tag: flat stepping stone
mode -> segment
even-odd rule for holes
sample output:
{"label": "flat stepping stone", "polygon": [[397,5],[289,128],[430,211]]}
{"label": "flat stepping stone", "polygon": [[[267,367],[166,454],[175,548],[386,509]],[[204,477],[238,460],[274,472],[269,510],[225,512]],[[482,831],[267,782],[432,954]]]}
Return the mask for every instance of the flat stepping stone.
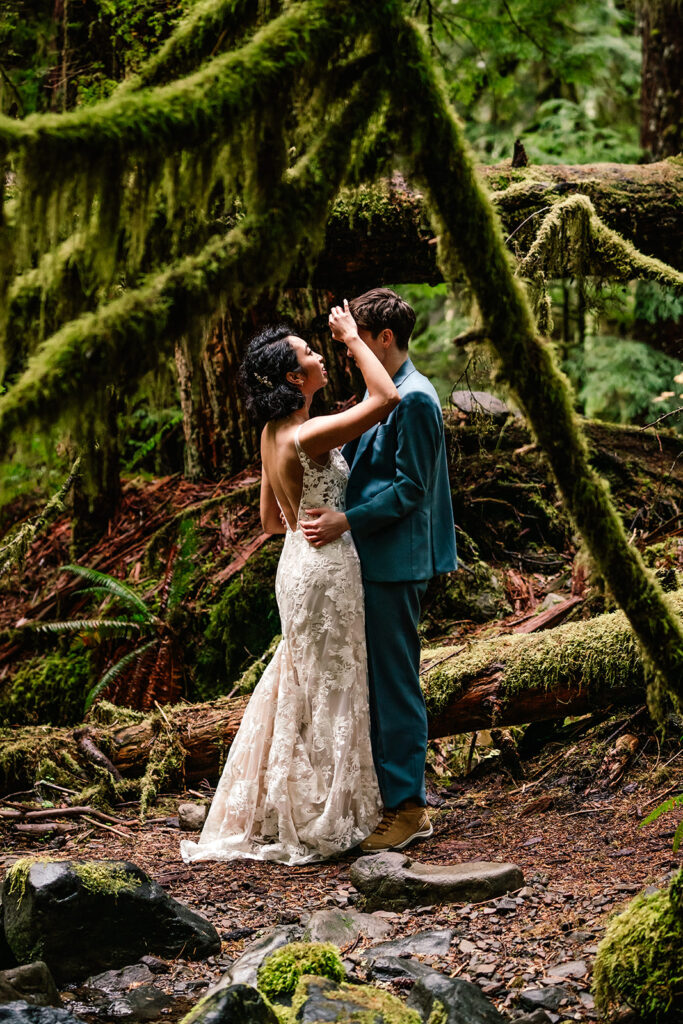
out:
{"label": "flat stepping stone", "polygon": [[382,939],[391,932],[391,926],[380,916],[361,913],[355,910],[325,909],[313,913],[306,927],[303,938],[307,942],[331,943],[341,948],[348,946],[361,936],[374,940]]}
{"label": "flat stepping stone", "polygon": [[521,869],[514,864],[494,862],[471,862],[451,865],[423,864],[413,860],[402,852],[388,851],[360,858],[351,866],[350,875],[352,883],[364,897],[367,909],[403,910],[410,907],[446,903],[482,902],[519,889],[525,884]]}
{"label": "flat stepping stone", "polygon": [[373,944],[364,951],[364,959],[375,959],[380,956],[402,957],[407,956],[442,956],[449,952],[454,933],[452,929],[431,929],[420,931],[402,938]]}

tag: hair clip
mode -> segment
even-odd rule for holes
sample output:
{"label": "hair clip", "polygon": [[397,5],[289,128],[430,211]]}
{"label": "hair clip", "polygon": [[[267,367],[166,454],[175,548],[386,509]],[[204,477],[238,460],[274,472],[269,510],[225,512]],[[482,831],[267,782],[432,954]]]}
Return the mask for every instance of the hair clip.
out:
{"label": "hair clip", "polygon": [[267,377],[264,377],[255,372],[254,376],[258,383],[265,387],[269,389],[273,389],[274,385]]}

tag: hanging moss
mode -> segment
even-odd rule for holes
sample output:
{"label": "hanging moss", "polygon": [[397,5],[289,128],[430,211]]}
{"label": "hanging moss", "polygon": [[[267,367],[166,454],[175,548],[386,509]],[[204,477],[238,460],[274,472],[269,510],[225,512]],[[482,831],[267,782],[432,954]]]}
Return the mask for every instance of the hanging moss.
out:
{"label": "hanging moss", "polygon": [[224,147],[256,107],[265,108],[284,101],[299,76],[323,73],[338,46],[361,34],[369,19],[368,9],[349,0],[306,0],[286,8],[282,14],[260,28],[252,38],[237,50],[215,57],[189,76],[156,88],[118,92],[103,103],[62,114],[32,115],[19,122],[0,115],[0,144],[15,164],[19,186],[17,210],[19,257],[25,264],[32,253],[56,241],[67,216],[85,227],[94,216],[99,245],[111,263],[120,227],[129,227],[121,220],[126,190],[134,193],[132,234],[144,238],[160,187],[170,188],[169,199],[184,182],[186,194],[193,194],[195,207],[206,198],[217,180],[224,180],[232,163],[225,160]]}
{"label": "hanging moss", "polygon": [[636,897],[623,912],[612,919],[598,948],[593,974],[593,986],[598,1006],[605,1012],[623,1002],[637,1012],[642,1020],[651,1024],[681,1024],[683,1020],[683,873],[679,872],[673,880],[668,890]]}
{"label": "hanging moss", "polygon": [[654,668],[650,698],[651,708],[660,716],[663,712],[663,690],[683,700],[683,627],[670,610],[657,583],[647,576],[640,554],[630,545],[605,485],[590,468],[586,443],[575,415],[570,383],[558,368],[551,346],[539,337],[522,284],[515,279],[502,234],[490,200],[477,179],[461,126],[447,103],[444,87],[430,60],[426,44],[416,28],[405,21],[399,30],[392,28],[393,54],[399,59],[394,82],[415,116],[405,119],[405,149],[418,176],[428,189],[435,232],[439,237],[438,258],[446,281],[457,281],[457,269],[461,264],[468,275],[503,375],[517,395],[538,440],[546,452],[566,504],[591,553],[644,648],[646,659]]}
{"label": "hanging moss", "polygon": [[200,333],[205,321],[221,304],[245,304],[267,287],[284,283],[304,244],[312,261],[322,246],[328,206],[343,181],[354,174],[354,151],[349,138],[356,126],[381,100],[380,82],[376,74],[360,79],[350,99],[288,176],[267,215],[245,219],[224,237],[210,241],[198,256],[186,257],[139,289],[130,291],[109,304],[66,325],[40,347],[17,382],[0,401],[0,445],[33,419],[45,424],[66,414],[74,405],[80,416],[99,405],[98,397],[107,383],[115,383],[123,393],[129,393],[180,336]]}
{"label": "hanging moss", "polygon": [[[241,573],[230,582],[211,611],[208,625],[198,648],[199,653],[194,672],[196,698],[204,700],[228,693],[252,660],[259,658],[268,650],[272,640],[281,631],[274,587],[276,570],[282,547],[281,540],[268,542],[258,553],[250,557]],[[258,667],[254,665],[252,675],[258,673]]]}
{"label": "hanging moss", "polygon": [[12,725],[45,724],[62,725],[81,722],[85,697],[94,680],[92,652],[77,639],[61,650],[54,651],[19,662],[15,671],[0,682],[0,724],[4,726]]}
{"label": "hanging moss", "polygon": [[539,275],[542,279],[556,277],[597,275],[616,280],[631,280],[635,278],[654,281],[676,291],[683,290],[683,274],[659,260],[641,254],[633,244],[608,227],[598,216],[590,199],[583,195],[575,195],[556,203],[543,220],[531,248],[520,264],[519,274],[535,280]]}

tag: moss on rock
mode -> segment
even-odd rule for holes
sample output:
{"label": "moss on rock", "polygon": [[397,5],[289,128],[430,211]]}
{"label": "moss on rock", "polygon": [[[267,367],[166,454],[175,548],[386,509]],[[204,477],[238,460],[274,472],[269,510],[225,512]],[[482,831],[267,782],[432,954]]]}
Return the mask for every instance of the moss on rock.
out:
{"label": "moss on rock", "polygon": [[275,576],[282,546],[281,540],[268,543],[249,559],[241,573],[230,581],[212,610],[201,644],[195,672],[195,698],[200,699],[211,699],[228,691],[253,659],[261,656],[268,648],[272,640],[281,631],[274,588]]}
{"label": "moss on rock", "polygon": [[298,942],[287,945],[277,950],[267,958],[259,970],[257,980],[257,987],[269,1000],[293,995],[302,976],[313,975],[339,981],[344,980],[345,974],[338,948],[330,944]]}
{"label": "moss on rock", "polygon": [[[334,1019],[335,1024],[395,1024],[420,1024],[421,1018],[418,1012],[407,1007],[400,999],[388,992],[373,986],[346,983],[335,984],[318,976],[304,976],[300,978],[295,991],[291,1007],[282,1011],[280,1007],[274,1007],[284,1024],[294,1024],[301,1019],[327,1021]],[[440,1019],[434,1024],[444,1024]]]}
{"label": "moss on rock", "polygon": [[594,970],[594,989],[597,1005],[605,1011],[624,1002],[651,1024],[680,1024],[683,1020],[683,872],[678,872],[669,889],[646,896],[642,894],[635,898],[622,913],[613,918],[598,949]]}

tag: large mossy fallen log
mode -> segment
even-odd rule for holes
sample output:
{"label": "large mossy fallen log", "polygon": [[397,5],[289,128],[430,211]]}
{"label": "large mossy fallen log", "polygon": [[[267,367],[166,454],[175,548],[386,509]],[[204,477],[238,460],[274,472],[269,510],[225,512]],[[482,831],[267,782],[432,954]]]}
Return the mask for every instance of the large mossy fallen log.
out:
{"label": "large mossy fallen log", "polygon": [[[525,254],[536,236],[539,214],[560,198],[575,194],[587,195],[604,223],[634,244],[643,254],[655,257],[677,269],[683,269],[679,240],[683,223],[683,167],[675,159],[647,165],[627,165],[608,163],[585,165],[543,165],[512,169],[510,162],[476,169],[489,190],[512,249]],[[436,248],[423,197],[399,177],[343,194],[335,203],[327,225],[325,246],[314,274],[314,284],[342,293],[365,290],[381,281],[436,284],[443,279],[436,261]],[[303,269],[292,274],[292,285],[309,281]]]}
{"label": "large mossy fallen log", "polygon": [[[636,640],[623,613],[617,612],[565,625],[543,633],[503,635],[457,647],[429,648],[423,654],[423,685],[429,716],[431,738],[443,737],[495,725],[520,724],[584,713],[591,709],[622,708],[645,700],[645,675]],[[192,783],[204,778],[216,781],[249,699],[243,696],[194,705],[183,703],[146,715],[104,704],[97,706],[88,734],[125,778],[138,782],[108,782],[110,795],[138,785],[146,805],[165,786]],[[43,726],[0,730],[0,780],[6,791],[42,778],[70,787],[85,787],[79,797],[93,799],[92,778],[102,780],[102,770],[83,760],[73,730]],[[683,615],[683,591],[679,591],[668,598],[677,613]]]}

